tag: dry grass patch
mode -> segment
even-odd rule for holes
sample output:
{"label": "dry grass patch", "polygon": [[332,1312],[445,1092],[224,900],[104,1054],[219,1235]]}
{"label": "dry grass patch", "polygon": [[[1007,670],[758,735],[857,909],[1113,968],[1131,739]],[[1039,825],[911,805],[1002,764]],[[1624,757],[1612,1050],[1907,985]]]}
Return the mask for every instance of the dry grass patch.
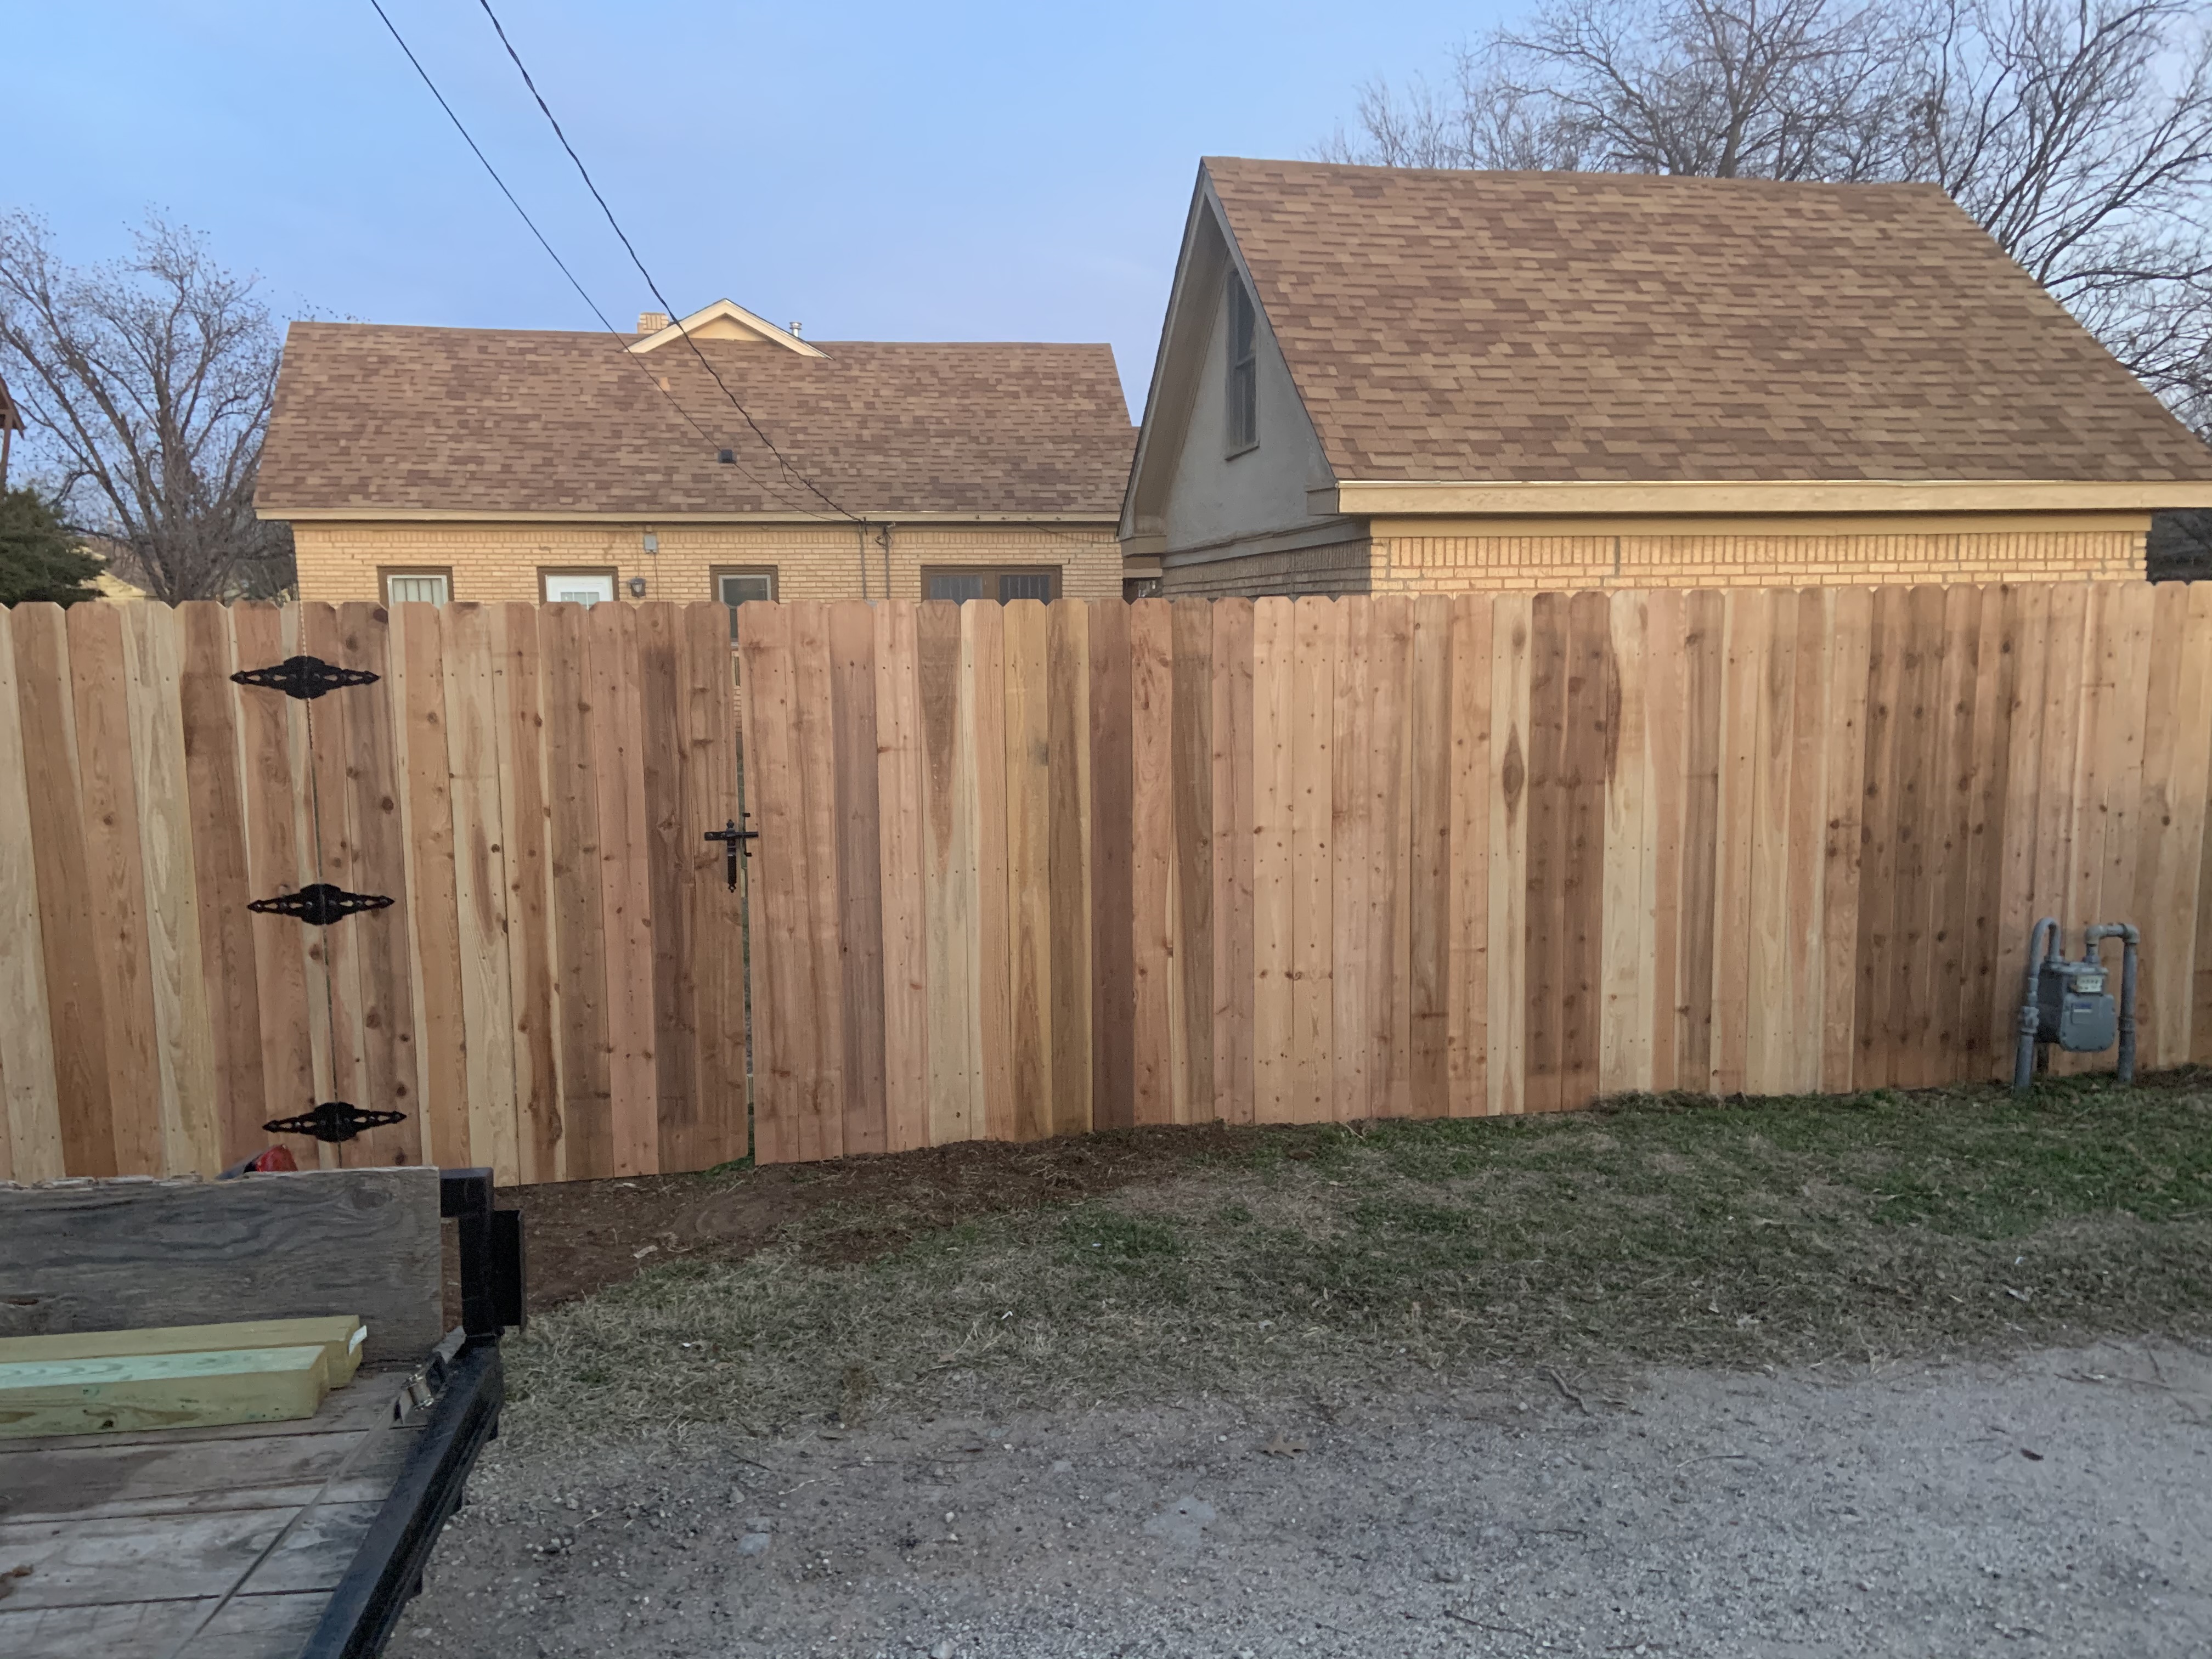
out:
{"label": "dry grass patch", "polygon": [[1494,1364],[1668,1362],[1737,1365],[1987,1350],[2116,1334],[2212,1334],[2212,1086],[2191,1073],[2124,1091],[2097,1080],[2051,1083],[2024,1101],[1983,1088],[1764,1102],[1634,1098],[1575,1115],[1194,1133],[1188,1161],[1134,1185],[931,1227],[896,1200],[815,1209],[745,1261],[670,1266],[545,1316],[510,1350],[518,1429],[528,1434],[726,1423],[762,1430],[866,1413],[1123,1401],[1195,1391],[1317,1390]]}

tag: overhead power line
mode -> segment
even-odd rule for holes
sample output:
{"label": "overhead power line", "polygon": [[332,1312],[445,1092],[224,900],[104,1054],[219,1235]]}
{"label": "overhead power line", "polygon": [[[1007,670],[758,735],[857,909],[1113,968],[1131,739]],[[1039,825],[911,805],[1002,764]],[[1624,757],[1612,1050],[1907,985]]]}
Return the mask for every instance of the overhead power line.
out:
{"label": "overhead power line", "polygon": [[[696,420],[643,360],[629,352],[629,337],[617,330],[547,238],[480,147],[378,0],[370,0],[371,5],[428,89],[477,159],[538,243],[605,331],[617,342],[656,393],[664,398],[708,447],[720,453],[724,447]],[[794,512],[817,517],[813,510],[792,501],[744,465],[739,467],[749,480]]]}
{"label": "overhead power line", "polygon": [[[508,37],[489,0],[478,0],[501,43],[613,231],[663,310],[672,318],[680,316],[664,295],[556,117]],[[678,326],[687,345],[756,436],[786,472],[834,511],[857,524],[865,522],[834,499],[781,453],[679,322]]]}

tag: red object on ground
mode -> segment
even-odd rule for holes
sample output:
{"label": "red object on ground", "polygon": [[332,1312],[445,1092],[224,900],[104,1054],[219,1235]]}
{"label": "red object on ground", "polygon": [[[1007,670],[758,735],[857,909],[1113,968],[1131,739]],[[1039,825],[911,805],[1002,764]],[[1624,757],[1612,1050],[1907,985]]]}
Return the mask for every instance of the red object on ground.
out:
{"label": "red object on ground", "polygon": [[299,1166],[292,1152],[283,1146],[272,1146],[247,1163],[246,1169],[252,1172],[296,1171]]}

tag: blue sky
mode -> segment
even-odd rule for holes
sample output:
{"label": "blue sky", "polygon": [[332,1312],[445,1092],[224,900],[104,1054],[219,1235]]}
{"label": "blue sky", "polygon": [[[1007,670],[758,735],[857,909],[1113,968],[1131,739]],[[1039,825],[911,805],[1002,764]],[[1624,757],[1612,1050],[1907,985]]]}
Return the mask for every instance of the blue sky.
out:
{"label": "blue sky", "polygon": [[[1197,157],[1206,153],[1301,156],[1351,112],[1361,81],[1440,65],[1450,44],[1485,26],[1490,9],[1408,0],[1062,6],[1003,3],[618,4],[611,0],[494,0],[520,52],[672,303],[685,309],[724,295],[818,338],[1110,340],[1139,412]],[[0,204],[42,213],[72,260],[112,256],[149,205],[205,232],[226,264],[260,272],[278,307],[375,320],[458,325],[592,327],[589,317],[432,103],[365,0],[236,0],[236,3],[0,0],[9,113]],[[653,302],[577,182],[472,0],[386,0],[386,9],[518,194],[618,325]]]}

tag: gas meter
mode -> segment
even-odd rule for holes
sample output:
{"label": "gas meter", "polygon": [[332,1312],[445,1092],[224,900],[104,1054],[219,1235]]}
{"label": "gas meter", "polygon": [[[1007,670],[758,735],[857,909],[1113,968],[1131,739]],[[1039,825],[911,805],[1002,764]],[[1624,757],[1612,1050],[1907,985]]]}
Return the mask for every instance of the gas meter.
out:
{"label": "gas meter", "polygon": [[[2069,960],[2063,956],[2063,933],[2055,919],[2039,920],[2032,933],[2023,1001],[2020,1012],[2014,1082],[2015,1090],[2026,1090],[2033,1081],[2038,1045],[2054,1043],[2068,1052],[2098,1052],[2118,1043],[2118,1075],[2121,1083],[2132,1083],[2136,1054],[2135,997],[2139,939],[2136,927],[2127,924],[2102,924],[2085,929],[2081,957]],[[2111,987],[2111,975],[2097,951],[2106,938],[2120,938],[2124,946],[2120,986],[2117,999]]]}

